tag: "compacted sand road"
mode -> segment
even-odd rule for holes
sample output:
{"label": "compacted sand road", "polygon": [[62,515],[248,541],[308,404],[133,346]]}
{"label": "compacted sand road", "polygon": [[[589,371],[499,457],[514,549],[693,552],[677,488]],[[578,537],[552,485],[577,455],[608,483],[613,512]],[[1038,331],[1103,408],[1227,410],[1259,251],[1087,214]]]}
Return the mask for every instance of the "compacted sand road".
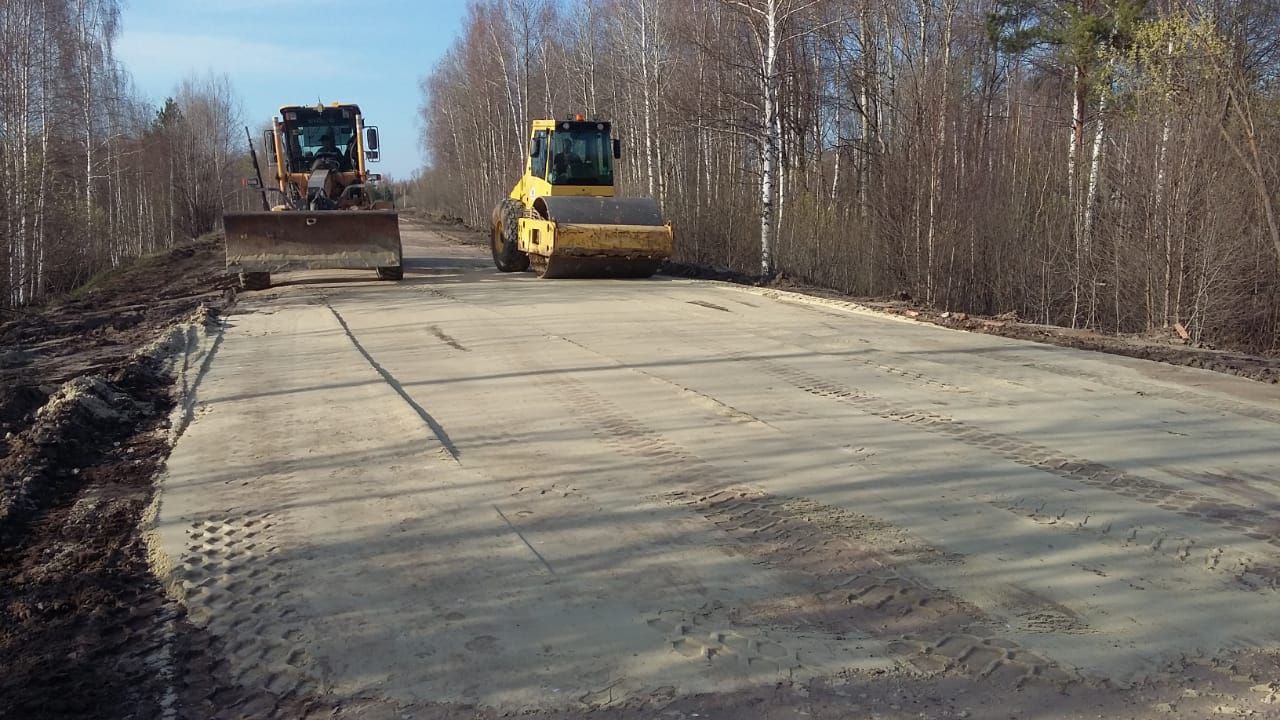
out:
{"label": "compacted sand road", "polygon": [[530,711],[560,717],[602,706],[633,717],[1042,717],[1266,715],[1276,706],[1275,650],[1280,646],[1280,392],[1274,387],[1194,370],[926,326],[783,293],[688,280],[550,281],[493,272],[484,248],[455,244],[428,226],[405,227],[408,270],[402,284],[377,283],[360,274],[282,276],[280,288],[244,296],[199,387],[196,415],[170,459],[157,525],[175,589],[221,647],[220,683],[260,689],[270,698],[343,698],[362,715],[457,717]]}

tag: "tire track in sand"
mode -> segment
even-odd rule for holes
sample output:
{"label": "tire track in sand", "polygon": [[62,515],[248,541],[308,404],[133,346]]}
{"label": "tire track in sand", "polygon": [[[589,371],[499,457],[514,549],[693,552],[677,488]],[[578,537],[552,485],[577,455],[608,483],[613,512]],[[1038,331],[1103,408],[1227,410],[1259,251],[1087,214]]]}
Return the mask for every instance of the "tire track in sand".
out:
{"label": "tire track in sand", "polygon": [[[934,412],[905,407],[858,388],[852,388],[781,363],[739,352],[732,355],[736,360],[756,364],[767,374],[812,395],[846,404],[879,418],[910,426],[991,452],[1023,466],[1126,497],[1201,522],[1207,523],[1280,548],[1280,521],[1265,512],[1194,492],[1012,436],[983,429]],[[1150,540],[1152,549],[1185,559],[1191,556],[1193,548],[1202,553],[1207,567],[1217,568],[1221,560],[1222,550],[1190,538],[1183,538],[1171,547],[1165,547],[1162,535]],[[1272,588],[1280,587],[1280,564],[1252,557],[1242,559],[1241,579],[1249,584],[1259,583]],[[1046,517],[1037,505],[1025,506],[1022,501],[992,504],[1015,513],[1036,518]],[[1137,530],[1129,529],[1130,540],[1137,540]],[[1087,525],[1087,514],[1079,525]],[[1110,527],[1099,531],[1109,535]]]}
{"label": "tire track in sand", "polygon": [[[1025,493],[975,497],[980,502],[1039,524],[1092,535],[1096,542],[1153,553],[1175,564],[1197,563],[1207,570],[1230,574],[1247,587],[1277,587],[1277,570],[1273,563],[1259,560],[1257,555],[1227,550],[1182,532],[1171,531],[1158,526],[1138,525],[1117,526],[1096,521],[1086,506],[1075,498],[1043,497]],[[576,340],[558,336],[548,337],[570,343],[620,369],[625,369],[678,389],[691,400],[716,405],[717,412],[761,424],[779,432],[785,432],[769,421],[810,416],[780,408],[772,410],[769,419],[757,417],[653,372],[625,364]],[[750,360],[791,385],[827,397],[808,388],[818,389],[822,379],[810,374],[797,375],[799,371],[779,363],[775,357],[761,358],[727,348],[703,336],[689,336],[690,341],[714,345],[719,354],[737,361]],[[1035,446],[1035,452],[1020,461],[1025,466],[1032,467],[1044,457],[1055,457],[1060,465],[1074,460],[1055,451]],[[1189,493],[1187,497],[1203,504],[1206,512],[1217,508],[1215,498]],[[1087,477],[1094,463],[1076,458],[1073,465],[1082,468],[1076,475],[1066,474],[1074,481],[1080,475]],[[891,411],[901,406],[883,401],[884,419],[902,419],[903,415]],[[858,389],[847,389],[846,398],[882,399]],[[898,375],[905,381],[913,383],[918,380],[915,373]],[[960,424],[938,414],[929,415],[952,424]],[[979,442],[976,446],[988,451],[994,449]],[[845,450],[837,443],[829,446]],[[1152,482],[1140,477],[1137,482]]]}
{"label": "tire track in sand", "polygon": [[[909,573],[871,538],[903,535],[868,518],[809,500],[780,497],[738,486],[707,494],[679,490],[671,496],[703,515],[768,566],[803,576],[813,595],[801,601],[789,600],[780,607],[762,609],[761,616],[775,622],[838,632],[856,627],[891,640],[888,650],[925,672],[954,672],[965,676],[988,679],[999,685],[1019,687],[1031,681],[1062,685],[1078,680],[1078,674],[997,634],[999,624],[971,605]],[[925,561],[938,561],[936,550],[920,548]]]}
{"label": "tire track in sand", "polygon": [[290,591],[281,587],[288,576],[280,558],[276,535],[278,519],[274,513],[255,511],[226,511],[195,520],[187,529],[188,545],[179,565],[172,571],[173,587],[188,610],[190,621],[206,629],[220,643],[225,661],[214,668],[210,698],[217,707],[231,700],[262,691],[275,698],[307,697],[319,688],[319,671],[298,641],[303,633]]}
{"label": "tire track in sand", "polygon": [[[657,471],[677,490],[663,499],[687,507],[714,524],[733,541],[731,547],[784,574],[803,590],[798,601],[788,601],[787,607],[759,607],[739,619],[738,630],[756,624],[838,634],[858,631],[887,641],[894,657],[923,671],[954,673],[1015,687],[1031,682],[1063,685],[1080,679],[1077,673],[996,634],[1001,625],[973,605],[961,601],[910,572],[888,549],[877,548],[874,537],[893,536],[895,545],[907,533],[867,517],[853,522],[849,513],[805,499],[779,497],[741,486],[730,475],[639,421],[577,379],[546,372],[540,381],[607,445]],[[715,631],[707,641],[703,629],[661,615],[648,623],[667,632],[674,653],[715,659],[727,644]],[[769,641],[756,642],[763,662],[779,663],[780,653]],[[919,557],[938,558],[943,554],[916,544]],[[753,645],[745,638],[733,642],[748,650]]]}
{"label": "tire track in sand", "polygon": [[1153,398],[1177,401],[1207,409],[1273,423],[1280,423],[1280,412],[1242,402],[1213,396],[1189,390],[1178,389],[1139,380],[1115,378],[1100,374],[1066,367],[1051,363],[1033,362],[1024,366],[1063,376],[1086,381],[1125,391],[1134,392]]}

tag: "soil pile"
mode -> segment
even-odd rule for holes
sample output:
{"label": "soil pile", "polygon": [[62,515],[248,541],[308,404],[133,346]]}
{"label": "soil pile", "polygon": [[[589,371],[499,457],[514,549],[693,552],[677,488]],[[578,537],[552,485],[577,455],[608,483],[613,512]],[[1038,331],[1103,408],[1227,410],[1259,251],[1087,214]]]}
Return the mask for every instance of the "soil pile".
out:
{"label": "soil pile", "polygon": [[171,343],[155,340],[172,336],[175,327],[209,323],[234,299],[231,282],[222,273],[223,246],[218,238],[208,238],[141,259],[95,280],[70,297],[15,313],[0,326],[0,496],[0,668],[1,717],[158,717],[163,709],[165,635],[180,612],[165,596],[149,567],[138,526],[153,496],[153,481],[168,456],[172,377],[167,362]]}

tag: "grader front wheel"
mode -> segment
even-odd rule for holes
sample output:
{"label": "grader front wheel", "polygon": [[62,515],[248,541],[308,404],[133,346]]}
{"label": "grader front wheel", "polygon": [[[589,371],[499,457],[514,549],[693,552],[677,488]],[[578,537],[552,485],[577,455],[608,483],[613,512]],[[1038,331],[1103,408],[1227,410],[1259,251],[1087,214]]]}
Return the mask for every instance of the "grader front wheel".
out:
{"label": "grader front wheel", "polygon": [[270,288],[271,284],[271,276],[270,272],[244,272],[240,274],[240,280],[241,288],[246,291],[263,290]]}

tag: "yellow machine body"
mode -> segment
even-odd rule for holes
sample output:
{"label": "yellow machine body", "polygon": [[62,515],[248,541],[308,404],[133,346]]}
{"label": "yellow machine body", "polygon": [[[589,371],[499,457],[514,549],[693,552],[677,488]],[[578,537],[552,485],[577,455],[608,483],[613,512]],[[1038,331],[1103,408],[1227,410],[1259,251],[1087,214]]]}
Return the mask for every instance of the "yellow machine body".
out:
{"label": "yellow machine body", "polygon": [[328,105],[282,107],[263,138],[262,152],[272,173],[272,186],[262,188],[264,196],[271,195],[269,211],[224,214],[228,272],[240,275],[246,287],[264,287],[270,284],[270,273],[308,269],[374,269],[381,279],[399,279],[402,275],[402,249],[397,216],[390,203],[372,200],[372,182],[377,176],[368,173],[368,163],[379,159],[377,128],[367,128],[358,105],[335,103]]}
{"label": "yellow machine body", "polygon": [[523,176],[494,212],[493,247],[495,262],[501,270],[523,270],[530,266],[542,277],[648,277],[673,251],[672,225],[663,221],[657,202],[648,198],[616,198],[612,162],[618,158],[620,144],[611,138],[609,122],[572,120],[536,120],[532,123],[529,154]]}
{"label": "yellow machine body", "polygon": [[671,248],[671,234],[668,226],[594,224],[555,222],[539,219],[527,218],[520,221],[520,248],[523,252],[549,256],[558,254],[587,256],[602,255],[639,255],[649,257],[669,257]]}

